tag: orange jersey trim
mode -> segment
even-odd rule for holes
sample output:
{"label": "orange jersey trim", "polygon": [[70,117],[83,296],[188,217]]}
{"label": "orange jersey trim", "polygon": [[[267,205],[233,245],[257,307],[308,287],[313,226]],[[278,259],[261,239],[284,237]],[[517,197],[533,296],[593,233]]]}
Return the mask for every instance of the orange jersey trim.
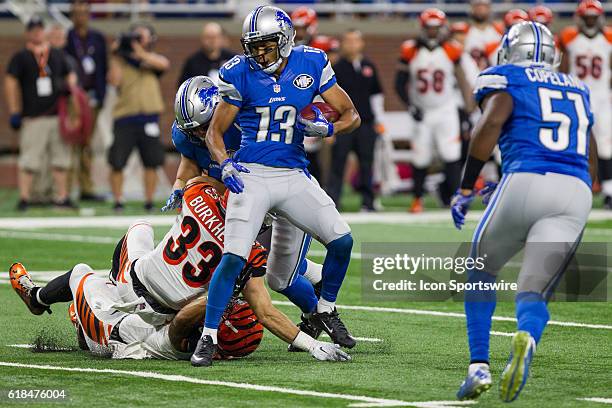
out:
{"label": "orange jersey trim", "polygon": [[417,51],[416,42],[413,40],[406,40],[401,46],[400,53],[401,59],[405,61],[406,62],[410,62],[416,55]]}
{"label": "orange jersey trim", "polygon": [[568,27],[562,30],[559,34],[559,46],[564,49],[578,36],[579,32],[578,28],[571,26],[573,27]]}
{"label": "orange jersey trim", "polygon": [[499,45],[499,43],[497,42],[491,42],[487,44],[486,44],[484,48],[484,53],[488,58],[495,53]]}
{"label": "orange jersey trim", "polygon": [[443,42],[442,46],[447,55],[451,61],[455,63],[459,61],[463,52],[463,50],[461,46],[458,42],[452,41],[448,41],[444,43]]}
{"label": "orange jersey trim", "polygon": [[612,44],[612,28],[610,27],[606,27],[603,29],[603,33],[608,42]]}

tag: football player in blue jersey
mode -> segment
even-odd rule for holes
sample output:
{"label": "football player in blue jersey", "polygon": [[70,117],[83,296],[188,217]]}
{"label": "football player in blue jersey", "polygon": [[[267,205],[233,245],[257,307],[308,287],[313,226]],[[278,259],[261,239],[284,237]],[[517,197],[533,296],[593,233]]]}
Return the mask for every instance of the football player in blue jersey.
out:
{"label": "football player in blue jersey", "polygon": [[[172,193],[161,211],[167,211],[181,207],[183,190],[188,180],[198,176],[204,176],[221,194],[226,190],[221,180],[221,172],[219,164],[212,159],[204,139],[214,111],[220,100],[218,88],[210,78],[205,76],[198,76],[187,79],[179,88],[175,98],[175,121],[172,126],[172,139],[177,151],[182,155]],[[322,266],[305,258],[311,242],[311,237],[279,215],[272,221],[273,227],[271,233],[262,231],[256,239],[269,250],[266,278],[270,288],[283,294],[303,311],[302,320],[299,324],[300,329],[315,339],[320,335],[320,330],[309,324],[307,317],[316,307],[318,299],[312,286],[320,287]],[[223,135],[225,147],[230,156],[240,147],[241,135],[239,127],[234,122]],[[295,351],[300,350],[290,345],[288,350]],[[271,222],[265,222],[268,227]]]}
{"label": "football player in blue jersey", "polygon": [[451,210],[455,226],[460,229],[475,194],[473,188],[482,167],[498,143],[502,157],[502,179],[490,198],[487,208],[474,233],[471,256],[484,258],[484,268],[471,270],[467,279],[474,287],[465,293],[465,307],[470,357],[468,373],[457,394],[458,399],[474,399],[492,386],[489,368],[489,339],[492,317],[496,304],[496,293],[490,286],[503,266],[523,248],[524,256],[517,283],[518,290],[515,299],[518,330],[512,338],[510,357],[500,379],[499,390],[501,399],[507,402],[515,400],[526,383],[533,355],[549,318],[547,303],[581,239],[592,204],[591,184],[596,172],[596,147],[591,132],[593,121],[588,88],[576,78],[553,70],[555,59],[555,42],[552,34],[543,24],[525,21],[513,26],[504,38],[499,55],[499,65],[483,71],[476,82],[475,95],[483,114],[475,127],[460,189],[453,199]]}
{"label": "football player in blue jersey", "polygon": [[[259,6],[244,19],[241,40],[245,54],[233,58],[221,68],[219,86],[222,99],[214,114],[205,140],[212,156],[220,164],[223,182],[230,191],[226,219],[224,256],[210,284],[204,331],[191,360],[193,366],[210,366],[216,345],[216,329],[230,296],[234,281],[245,262],[245,258],[266,213],[273,210],[324,244],[328,251],[323,264],[321,295],[316,307],[309,317],[308,322],[329,334],[334,343],[350,348],[357,343],[340,319],[335,307],[336,298],[349,264],[353,242],[349,226],[341,217],[332,200],[309,175],[303,143],[303,137],[328,137],[354,130],[360,123],[360,118],[350,98],[336,83],[335,75],[323,51],[305,46],[294,47],[295,30],[287,13],[276,7]],[[299,114],[318,95],[338,111],[341,117],[334,123],[328,122],[319,110],[314,108],[315,118],[307,119]],[[232,159],[228,157],[222,135],[235,121],[242,130],[242,144]]]}

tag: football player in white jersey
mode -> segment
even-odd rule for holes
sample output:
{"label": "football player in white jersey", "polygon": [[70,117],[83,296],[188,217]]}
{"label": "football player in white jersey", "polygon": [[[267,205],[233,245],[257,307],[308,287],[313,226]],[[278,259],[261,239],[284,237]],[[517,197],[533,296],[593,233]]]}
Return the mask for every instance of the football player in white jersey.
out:
{"label": "football player in white jersey", "polygon": [[465,39],[465,49],[472,57],[476,62],[481,70],[485,69],[490,65],[485,53],[485,45],[494,42],[499,42],[503,33],[503,25],[497,22],[491,22],[491,4],[490,0],[473,0],[470,2],[471,8],[470,13],[471,23]]}
{"label": "football player in white jersey", "polygon": [[599,171],[605,208],[612,209],[612,106],[610,98],[611,78],[612,29],[605,26],[604,13],[601,3],[596,0],[582,0],[578,6],[576,12],[577,26],[568,27],[560,32],[559,39],[560,47],[563,52],[560,68],[561,72],[569,73],[579,78],[589,87],[591,94],[591,102],[595,118],[593,133],[596,137],[599,157]]}
{"label": "football player in white jersey", "polygon": [[[223,243],[224,221],[224,207],[215,189],[197,177],[188,184],[183,197],[182,211],[172,227],[158,246],[154,249],[152,225],[143,221],[134,223],[116,247],[109,281],[90,278],[91,268],[84,264],[79,264],[69,272],[54,279],[43,288],[35,285],[23,265],[16,263],[10,267],[9,276],[13,287],[32,313],[38,315],[50,310],[50,304],[69,301],[74,298],[79,316],[86,320],[80,322],[91,343],[107,347],[114,328],[121,322],[120,316],[128,316],[127,322],[117,332],[123,343],[141,342],[151,336],[147,344],[160,353],[169,348],[168,329],[162,329],[175,319],[177,313],[196,299],[207,293],[208,283],[220,260]],[[302,331],[283,314],[274,307],[263,281],[266,264],[266,250],[255,242],[244,269],[236,283],[235,292],[242,292],[261,323],[274,334],[297,349],[308,351],[319,360],[343,361],[351,358],[336,345],[318,341]],[[87,296],[83,287],[89,278],[92,289]],[[176,359],[185,359],[191,355],[176,354]],[[134,355],[133,350],[121,354]],[[85,302],[89,312],[83,310]],[[199,339],[199,331],[193,343]]]}
{"label": "football player in white jersey", "polygon": [[444,163],[446,189],[451,195],[458,186],[461,170],[461,150],[460,127],[458,112],[459,107],[454,96],[456,85],[461,89],[467,113],[472,111],[473,107],[470,87],[466,79],[464,71],[460,62],[463,51],[460,44],[447,38],[447,19],[443,11],[434,8],[423,11],[420,16],[421,33],[418,39],[406,41],[402,46],[400,62],[395,84],[396,91],[408,108],[409,113],[417,123],[416,132],[412,140],[413,155],[414,189],[415,199],[411,207],[411,212],[423,212],[422,199],[426,174],[433,158],[434,148]]}

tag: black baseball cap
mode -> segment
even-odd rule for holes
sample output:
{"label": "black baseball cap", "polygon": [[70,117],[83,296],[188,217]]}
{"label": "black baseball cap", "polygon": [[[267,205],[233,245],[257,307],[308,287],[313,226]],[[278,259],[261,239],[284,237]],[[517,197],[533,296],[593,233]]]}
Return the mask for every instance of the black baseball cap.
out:
{"label": "black baseball cap", "polygon": [[26,31],[29,31],[33,29],[38,27],[40,28],[44,28],[44,23],[42,19],[38,16],[34,14],[28,21],[26,25]]}

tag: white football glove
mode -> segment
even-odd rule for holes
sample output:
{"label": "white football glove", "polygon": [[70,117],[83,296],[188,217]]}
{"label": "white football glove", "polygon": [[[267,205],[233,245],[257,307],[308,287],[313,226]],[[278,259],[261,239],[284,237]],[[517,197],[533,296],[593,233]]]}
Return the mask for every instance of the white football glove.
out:
{"label": "white football glove", "polygon": [[350,361],[351,359],[350,355],[341,350],[339,345],[323,342],[316,340],[304,332],[300,331],[292,343],[293,346],[297,348],[308,352],[316,359],[322,361]]}
{"label": "white football glove", "polygon": [[310,350],[309,348],[309,353],[316,359],[322,361],[350,361],[352,357],[342,350],[341,351],[340,345],[325,342],[317,341],[316,340],[316,344]]}

